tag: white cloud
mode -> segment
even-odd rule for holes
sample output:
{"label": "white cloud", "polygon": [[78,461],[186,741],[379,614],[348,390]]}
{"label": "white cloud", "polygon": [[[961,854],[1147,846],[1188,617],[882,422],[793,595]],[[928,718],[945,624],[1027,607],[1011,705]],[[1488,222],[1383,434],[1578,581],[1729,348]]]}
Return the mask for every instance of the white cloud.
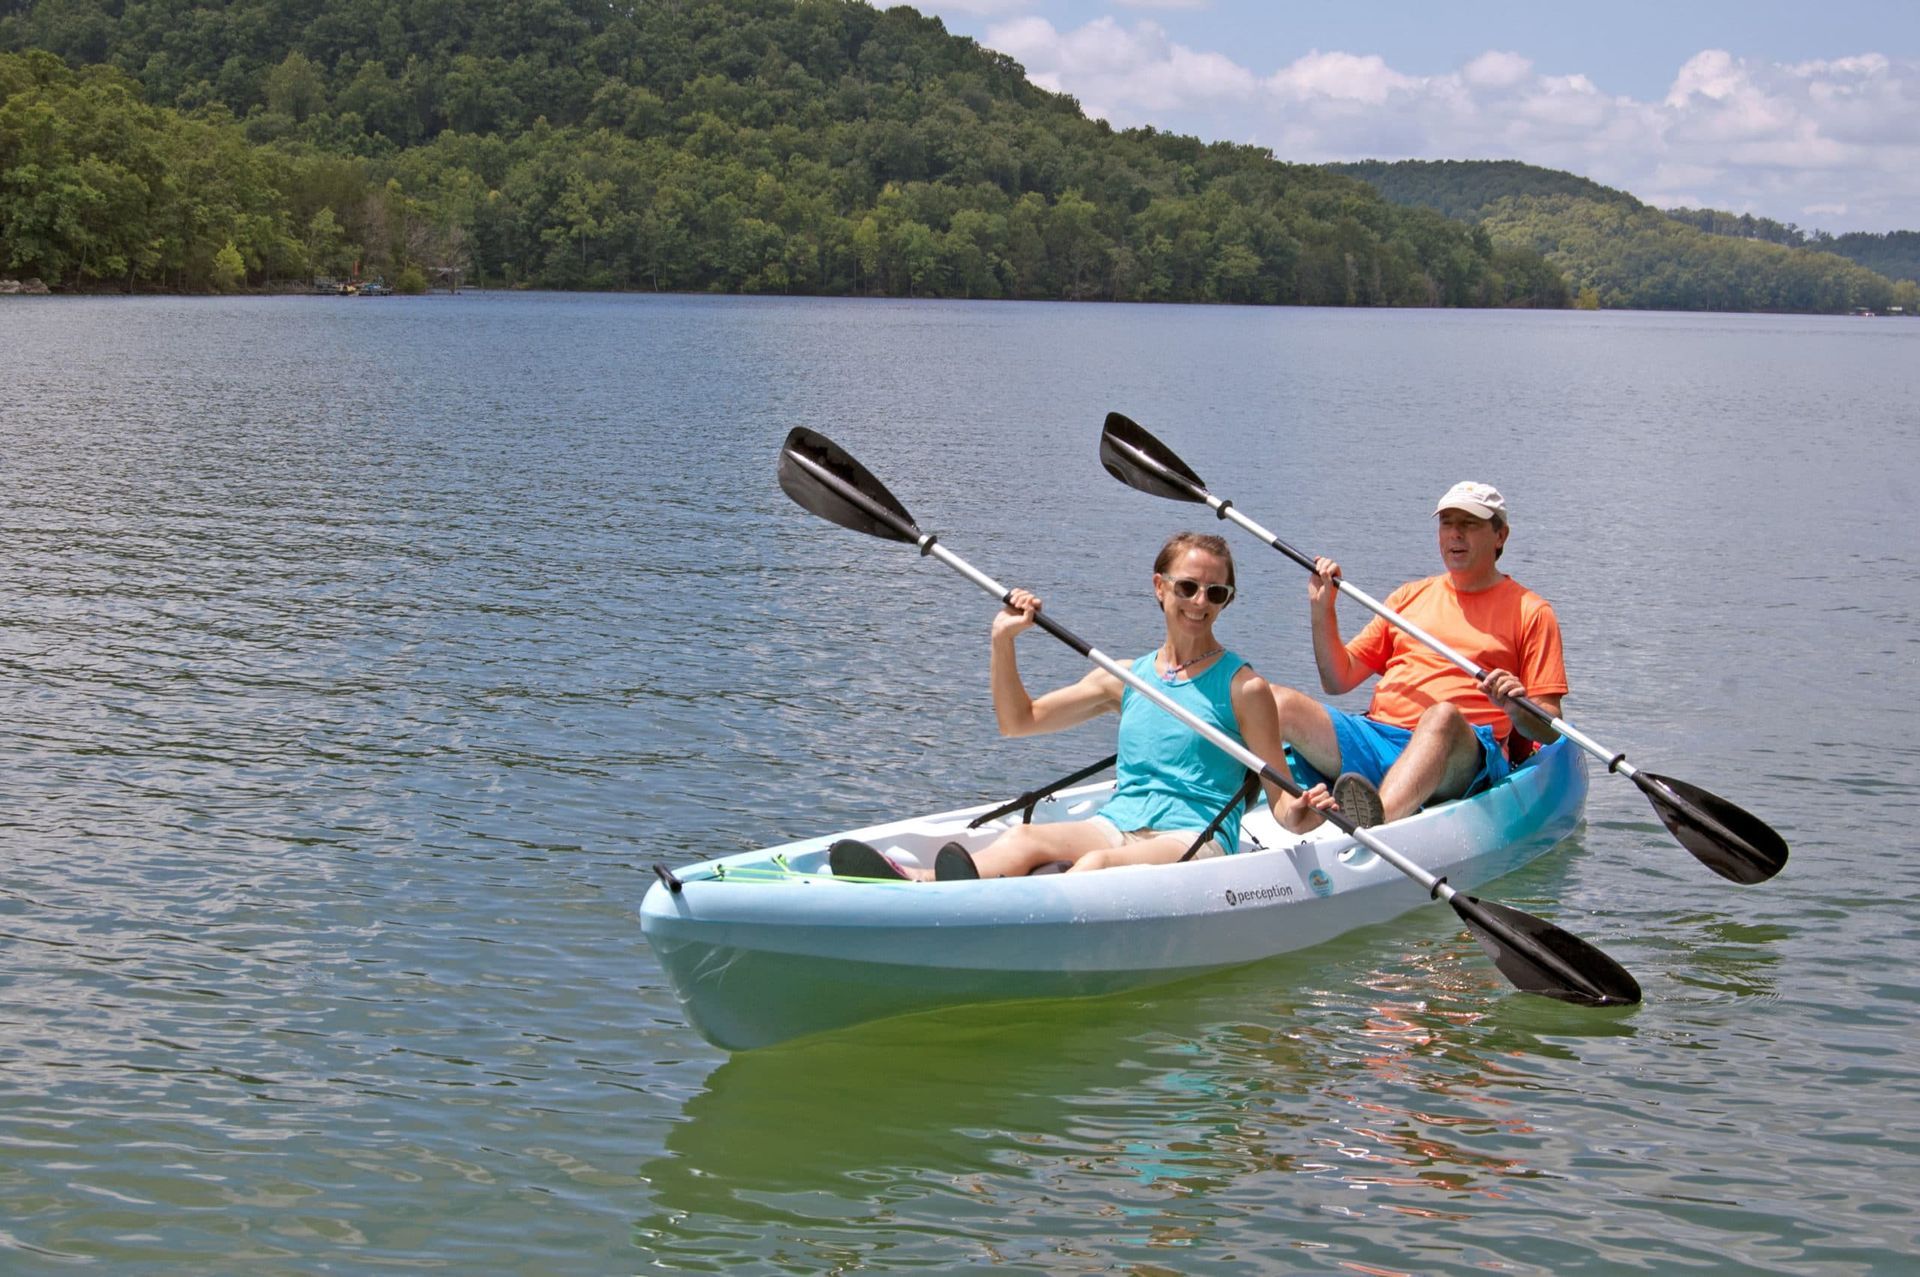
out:
{"label": "white cloud", "polygon": [[1513,158],[1581,174],[1657,203],[1692,202],[1844,230],[1920,227],[1920,62],[1872,54],[1792,64],[1748,60],[1719,49],[1703,50],[1680,66],[1664,99],[1653,101],[1607,93],[1585,75],[1544,75],[1521,53],[1488,49],[1449,74],[1423,75],[1399,71],[1375,54],[1317,50],[1275,70],[1259,72],[1224,54],[1187,48],[1149,18],[1125,23],[1108,16],[1067,31],[1030,15],[989,26],[985,43],[1020,60],[1039,83],[1075,95],[1090,111],[1121,127],[1144,125],[1269,146],[1284,160]]}
{"label": "white cloud", "polygon": [[1525,81],[1532,73],[1532,62],[1519,54],[1500,51],[1489,51],[1478,56],[1467,64],[1462,73],[1465,82],[1477,88],[1495,89],[1510,88]]}
{"label": "white cloud", "polygon": [[1404,94],[1418,86],[1419,80],[1393,72],[1379,56],[1357,56],[1341,52],[1324,53],[1315,50],[1269,77],[1265,84],[1272,94],[1294,103],[1360,103],[1375,107],[1384,106],[1396,93]]}
{"label": "white cloud", "polygon": [[1030,8],[1033,0],[941,0],[937,5],[925,4],[918,6],[924,13],[931,14],[945,13],[960,14],[978,17],[993,17]]}
{"label": "white cloud", "polygon": [[1739,96],[1745,86],[1745,76],[1729,53],[1721,50],[1707,50],[1696,55],[1682,67],[1666,99],[1666,106],[1683,109],[1695,95],[1716,102],[1724,102]]}
{"label": "white cloud", "polygon": [[1197,52],[1170,41],[1160,25],[1144,19],[1129,30],[1111,17],[1103,17],[1070,32],[1061,32],[1045,19],[1029,15],[990,27],[985,43],[1022,61],[1037,84],[1078,97],[1089,113],[1130,125],[1152,122],[1158,113],[1183,110],[1200,103],[1245,101],[1256,92],[1257,77],[1222,54]]}

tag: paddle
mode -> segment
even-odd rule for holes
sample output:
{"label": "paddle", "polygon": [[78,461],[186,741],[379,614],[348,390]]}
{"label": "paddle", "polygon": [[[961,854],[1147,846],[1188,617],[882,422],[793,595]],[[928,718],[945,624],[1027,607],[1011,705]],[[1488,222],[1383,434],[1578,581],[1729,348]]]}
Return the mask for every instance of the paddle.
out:
{"label": "paddle", "polygon": [[[1466,924],[1499,970],[1522,990],[1585,1005],[1631,1004],[1640,1001],[1640,988],[1628,972],[1598,948],[1542,920],[1506,906],[1462,894],[1335,810],[1324,814],[1331,823],[1429,891],[1431,897],[1445,899]],[[795,427],[783,445],[778,467],[779,486],[799,505],[837,525],[878,537],[916,545],[923,556],[934,557],[1004,603],[1012,592],[941,545],[934,534],[922,533],[904,507],[856,460],[818,432]],[[1036,625],[1127,684],[1263,778],[1296,798],[1302,791],[1290,775],[1274,770],[1260,757],[1186,709],[1041,611],[1035,614]]]}
{"label": "paddle", "polygon": [[[1632,782],[1647,796],[1659,817],[1683,847],[1720,876],[1745,885],[1765,881],[1779,872],[1788,859],[1788,844],[1770,826],[1729,801],[1685,782],[1639,770],[1627,763],[1625,754],[1609,750],[1527,697],[1514,698],[1523,707]],[[1117,480],[1149,494],[1211,506],[1219,518],[1233,521],[1310,571],[1316,562],[1233,508],[1231,502],[1214,496],[1190,467],[1144,428],[1119,413],[1108,414],[1099,447],[1102,464]],[[1425,644],[1477,680],[1486,672],[1471,660],[1341,578],[1335,586],[1385,620]]]}

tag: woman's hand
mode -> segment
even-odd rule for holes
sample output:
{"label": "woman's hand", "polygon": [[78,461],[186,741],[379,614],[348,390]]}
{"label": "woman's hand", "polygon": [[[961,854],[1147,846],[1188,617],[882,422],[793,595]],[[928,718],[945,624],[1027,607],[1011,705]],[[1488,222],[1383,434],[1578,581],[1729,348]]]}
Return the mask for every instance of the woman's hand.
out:
{"label": "woman's hand", "polygon": [[1041,598],[1029,591],[1017,588],[1012,590],[1010,599],[995,615],[992,622],[991,635],[993,639],[1011,639],[1033,626],[1035,615],[1042,607]]}
{"label": "woman's hand", "polygon": [[1282,827],[1293,833],[1304,833],[1323,823],[1325,812],[1338,809],[1338,805],[1325,783],[1317,783],[1298,797],[1289,797],[1281,809],[1275,812],[1276,819]]}

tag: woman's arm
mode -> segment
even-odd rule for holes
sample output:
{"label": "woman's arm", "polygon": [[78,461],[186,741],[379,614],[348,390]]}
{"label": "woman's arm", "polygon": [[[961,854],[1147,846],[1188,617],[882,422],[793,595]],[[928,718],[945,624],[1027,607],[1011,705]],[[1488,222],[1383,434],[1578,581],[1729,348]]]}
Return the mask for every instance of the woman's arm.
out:
{"label": "woman's arm", "polygon": [[1036,699],[1029,694],[1019,673],[1014,649],[1017,637],[1031,627],[1042,602],[1028,591],[1013,590],[1011,601],[994,616],[990,642],[990,684],[998,728],[1002,736],[1017,737],[1059,731],[1120,707],[1122,681],[1102,669],[1094,669],[1076,683],[1049,692]]}
{"label": "woman's arm", "polygon": [[[1244,665],[1236,673],[1231,686],[1231,698],[1237,725],[1247,746],[1277,772],[1287,773],[1287,766],[1277,713],[1269,684],[1249,666]],[[1317,784],[1297,799],[1263,777],[1262,783],[1277,821],[1290,832],[1303,833],[1323,822],[1319,812],[1335,805],[1325,785]]]}

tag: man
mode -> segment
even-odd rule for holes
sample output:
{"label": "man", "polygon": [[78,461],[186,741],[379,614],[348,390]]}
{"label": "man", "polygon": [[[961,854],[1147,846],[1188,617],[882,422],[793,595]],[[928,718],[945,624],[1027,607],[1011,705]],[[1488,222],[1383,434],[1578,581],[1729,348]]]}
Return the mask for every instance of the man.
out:
{"label": "man", "polygon": [[[1531,742],[1548,743],[1558,737],[1551,725],[1520,708],[1512,698],[1524,694],[1557,718],[1567,686],[1557,621],[1548,603],[1497,568],[1509,531],[1506,503],[1496,488],[1467,480],[1450,488],[1435,508],[1443,573],[1402,586],[1385,600],[1387,607],[1488,671],[1478,682],[1425,644],[1374,616],[1351,643],[1342,641],[1336,610],[1338,563],[1320,557],[1308,589],[1313,642],[1322,688],[1336,696],[1379,674],[1365,717],[1334,709],[1290,688],[1273,687],[1283,737],[1293,750],[1296,778],[1306,786],[1337,776],[1333,796],[1350,817],[1363,825],[1402,818],[1429,800],[1462,797],[1503,778],[1510,769],[1507,741],[1514,731]],[[1298,833],[1321,823],[1321,814],[1311,809],[1300,812]]]}

